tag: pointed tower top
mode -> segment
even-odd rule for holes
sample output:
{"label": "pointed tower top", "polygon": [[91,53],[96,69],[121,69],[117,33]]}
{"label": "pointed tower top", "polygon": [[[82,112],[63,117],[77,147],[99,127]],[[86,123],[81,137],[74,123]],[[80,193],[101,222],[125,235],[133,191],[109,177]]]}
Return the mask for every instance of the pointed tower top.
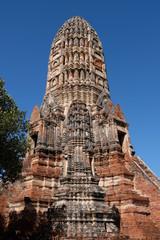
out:
{"label": "pointed tower top", "polygon": [[107,78],[105,61],[101,43],[99,38],[95,30],[91,27],[89,23],[81,17],[75,16],[66,21],[57,33],[54,39],[52,44],[49,58],[48,69],[47,83],[46,90],[46,95],[52,93],[58,105],[60,105],[65,108],[65,107],[70,105],[72,101],[78,99],[84,102],[89,106],[94,105],[97,101],[98,97],[104,88],[109,97],[109,92]]}

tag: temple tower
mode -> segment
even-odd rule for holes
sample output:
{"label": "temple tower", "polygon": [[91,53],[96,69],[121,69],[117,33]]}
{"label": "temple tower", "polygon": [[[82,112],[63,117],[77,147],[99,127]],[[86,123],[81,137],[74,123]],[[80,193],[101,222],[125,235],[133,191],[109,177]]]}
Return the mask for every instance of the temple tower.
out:
{"label": "temple tower", "polygon": [[[98,239],[159,239],[160,233],[160,191],[160,181],[139,157],[134,157],[134,151],[129,137],[128,124],[119,105],[114,106],[111,100],[108,84],[105,61],[101,42],[95,30],[81,17],[73,17],[66,21],[57,33],[53,41],[49,57],[46,90],[40,109],[35,105],[30,121],[32,128],[28,135],[32,143],[32,147],[23,162],[23,180],[12,185],[10,191],[6,190],[0,199],[3,203],[1,208],[6,216],[12,211],[21,212],[25,208],[26,198],[36,212],[44,212],[51,216],[52,228],[53,232],[60,226],[62,239]],[[55,210],[64,213],[56,219],[52,214]]]}
{"label": "temple tower", "polygon": [[[96,32],[93,29],[85,20],[80,17],[73,17],[66,22],[58,32],[52,44],[49,59],[46,92],[40,110],[40,117],[50,122],[53,120],[53,112],[59,117],[60,112],[63,118],[55,128],[56,133],[55,138],[55,146],[53,145],[54,141],[50,141],[50,144],[46,143],[47,137],[42,140],[38,132],[36,152],[50,152],[54,151],[55,147],[59,147],[63,160],[61,173],[58,190],[54,193],[55,200],[52,207],[61,209],[66,208],[65,225],[66,237],[102,237],[106,236],[106,232],[118,232],[119,230],[114,221],[114,211],[106,205],[104,200],[105,192],[100,188],[98,176],[97,177],[94,161],[94,150],[96,145],[93,128],[92,114],[94,105],[100,100],[99,96],[104,96],[110,101],[104,57],[101,43]],[[50,123],[48,126],[49,130],[46,127],[46,134],[50,139],[53,128]]]}
{"label": "temple tower", "polygon": [[73,100],[79,100],[84,101],[87,105],[87,107],[90,107],[97,102],[98,97],[104,88],[109,98],[109,92],[107,80],[105,60],[102,48],[102,45],[96,32],[83,18],[79,17],[73,17],[64,23],[63,25],[57,33],[54,39],[52,44],[49,58],[47,79],[46,94],[53,93],[53,94],[58,105],[64,107],[66,112],[68,107],[69,107]]}

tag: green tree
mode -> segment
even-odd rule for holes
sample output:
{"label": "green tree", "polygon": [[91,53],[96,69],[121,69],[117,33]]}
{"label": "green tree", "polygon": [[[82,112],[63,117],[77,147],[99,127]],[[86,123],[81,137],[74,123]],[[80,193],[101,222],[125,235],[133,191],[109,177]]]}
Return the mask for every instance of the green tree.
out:
{"label": "green tree", "polygon": [[22,164],[22,159],[25,155],[29,147],[28,142],[26,138],[27,134],[26,134],[29,126],[29,122],[25,118],[26,112],[19,110],[17,105],[10,95],[7,92],[4,87],[5,81],[0,78],[0,177],[4,182],[9,181],[13,182],[21,176]]}

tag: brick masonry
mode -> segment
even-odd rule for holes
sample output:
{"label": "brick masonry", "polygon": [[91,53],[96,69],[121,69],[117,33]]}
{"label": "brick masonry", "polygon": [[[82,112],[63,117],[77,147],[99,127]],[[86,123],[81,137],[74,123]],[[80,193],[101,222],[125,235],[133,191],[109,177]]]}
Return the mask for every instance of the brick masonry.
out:
{"label": "brick masonry", "polygon": [[0,204],[0,212],[7,220],[10,213],[14,211],[19,212],[23,211],[26,206],[26,197],[30,200],[36,212],[48,212],[54,209],[64,210],[63,220],[57,220],[64,223],[63,228],[64,235],[62,239],[154,239],[160,239],[160,181],[139,157],[135,157],[133,148],[129,137],[128,124],[119,105],[114,106],[110,97],[105,63],[102,46],[98,36],[94,29],[81,17],[74,17],[65,22],[57,33],[52,44],[49,58],[46,91],[41,107],[34,106],[30,121],[33,130],[27,134],[32,143],[32,148],[23,161],[23,179],[5,188],[1,187]]}

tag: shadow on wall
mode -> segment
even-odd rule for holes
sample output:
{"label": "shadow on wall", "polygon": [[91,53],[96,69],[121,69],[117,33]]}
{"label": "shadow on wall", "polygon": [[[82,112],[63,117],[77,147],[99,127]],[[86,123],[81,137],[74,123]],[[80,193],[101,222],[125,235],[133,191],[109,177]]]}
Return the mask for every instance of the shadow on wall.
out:
{"label": "shadow on wall", "polygon": [[[59,213],[59,208],[58,210],[53,208],[50,209],[49,213],[40,213],[42,212],[37,213],[30,199],[28,197],[24,199],[25,203],[25,205],[24,210],[18,213],[15,211],[10,212],[9,217],[9,223],[7,227],[5,227],[5,222],[4,218],[1,214],[0,217],[0,240],[49,240],[53,237],[63,236],[63,228],[61,223],[65,211],[63,208],[63,212]],[[61,217],[61,222],[60,220]]]}
{"label": "shadow on wall", "polygon": [[115,203],[112,208],[113,212],[114,213],[113,218],[115,222],[115,224],[120,230],[120,215],[119,210],[116,208]]}
{"label": "shadow on wall", "polygon": [[[60,208],[56,208],[52,206],[48,209],[48,212],[42,213],[41,212],[37,213],[29,197],[24,198],[25,205],[24,209],[18,213],[15,211],[10,212],[9,217],[9,222],[7,226],[5,226],[5,221],[4,217],[0,214],[0,240],[45,240],[58,239],[61,237],[65,237],[65,228],[66,208],[64,204]],[[120,227],[120,218],[118,210],[114,205],[112,209],[114,212],[116,226]],[[117,236],[116,238],[112,238],[113,240],[122,239],[130,239],[128,238],[122,238]]]}

